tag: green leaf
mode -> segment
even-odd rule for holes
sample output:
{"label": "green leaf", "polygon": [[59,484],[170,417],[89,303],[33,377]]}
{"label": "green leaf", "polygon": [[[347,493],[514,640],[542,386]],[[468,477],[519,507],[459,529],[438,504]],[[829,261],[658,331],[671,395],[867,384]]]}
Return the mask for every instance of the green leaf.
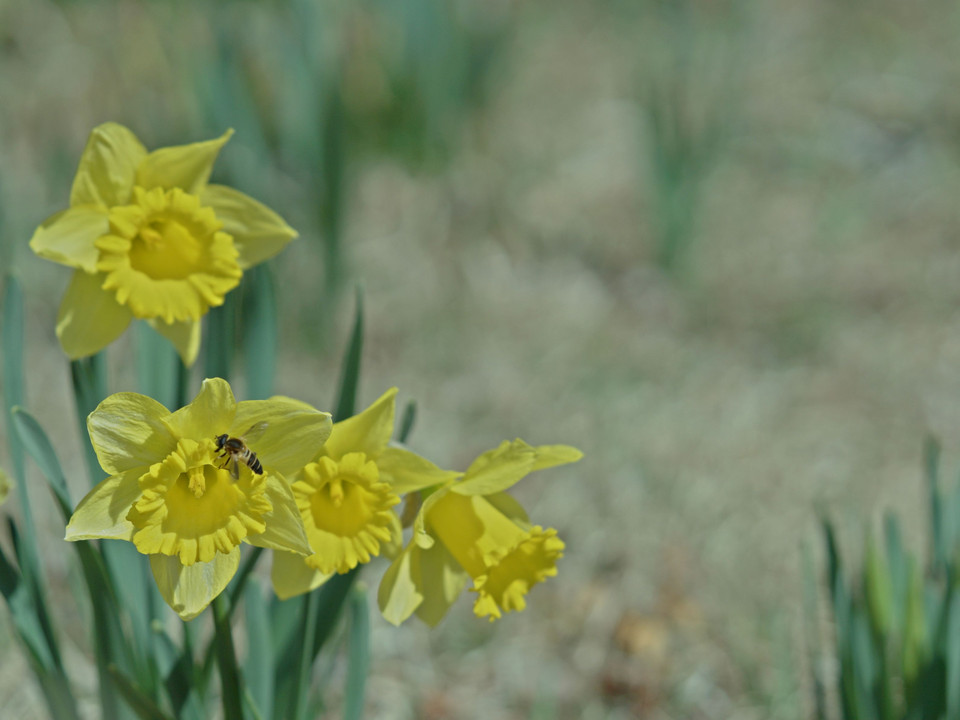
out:
{"label": "green leaf", "polygon": [[370,631],[367,589],[357,586],[351,594],[349,605],[349,636],[347,674],[343,716],[345,720],[359,720],[363,715],[366,681],[370,665]]}
{"label": "green leaf", "polygon": [[57,500],[65,520],[69,520],[74,506],[70,496],[64,476],[54,448],[48,437],[36,419],[21,407],[14,407],[12,415],[13,424],[20,441],[46,478]]}
{"label": "green leaf", "polygon": [[902,636],[905,622],[907,601],[909,593],[909,567],[907,558],[904,550],[897,518],[889,512],[884,519],[884,529],[886,552],[890,576],[892,595],[892,632],[898,637]]}
{"label": "green leaf", "polygon": [[229,381],[232,373],[232,367],[237,339],[238,309],[237,291],[227,293],[223,306],[211,309],[205,319],[206,335],[203,346],[204,352],[204,373],[207,378],[219,377]]}
{"label": "green leaf", "polygon": [[804,625],[804,635],[807,645],[808,664],[814,695],[815,716],[817,720],[826,720],[827,716],[826,688],[819,670],[822,653],[820,637],[820,627],[818,595],[819,589],[812,556],[809,546],[804,542],[802,549]]}
{"label": "green leaf", "polygon": [[942,500],[938,480],[940,456],[941,450],[940,445],[936,438],[929,436],[924,441],[924,474],[927,482],[930,510],[931,534],[930,540],[933,565],[936,573],[940,573],[945,569],[948,556],[951,552],[945,545]]}
{"label": "green leaf", "polygon": [[219,669],[221,689],[221,698],[224,717],[239,720],[243,717],[242,704],[242,689],[243,685],[237,661],[230,623],[227,599],[222,593],[211,602],[214,622],[217,664]]}
{"label": "green leaf", "polygon": [[883,555],[878,549],[872,536],[868,536],[866,542],[866,551],[864,575],[867,604],[871,624],[875,634],[882,637],[889,633],[892,621],[892,609],[893,601],[889,569]]}
{"label": "green leaf", "polygon": [[360,372],[360,366],[363,344],[364,323],[363,312],[363,300],[362,289],[358,287],[356,293],[356,306],[354,324],[349,343],[344,358],[341,373],[340,388],[335,412],[333,417],[334,421],[339,421],[352,416],[355,411]]}
{"label": "green leaf", "polygon": [[415,401],[412,400],[407,402],[403,412],[398,438],[401,443],[406,443],[415,423],[417,410],[417,406]]}
{"label": "green leaf", "polygon": [[153,398],[168,408],[174,410],[178,408],[179,372],[181,361],[176,351],[170,342],[158,333],[146,322],[135,323],[136,329],[136,352],[138,387],[141,393]]}
{"label": "green leaf", "polygon": [[949,604],[946,638],[946,716],[950,718],[960,717],[960,593],[954,592]]}
{"label": "green leaf", "polygon": [[108,671],[115,686],[136,715],[143,720],[174,720],[171,716],[162,711],[153,700],[115,665],[109,665]]}
{"label": "green leaf", "polygon": [[21,575],[0,546],[0,592],[6,600],[17,633],[29,653],[31,662],[37,671],[48,674],[53,672],[55,665],[53,658],[47,645],[28,590]]}
{"label": "green leaf", "polygon": [[273,383],[276,371],[278,337],[276,288],[269,264],[261,264],[248,271],[244,277],[243,314],[243,327],[247,392],[248,399],[264,399],[272,395]]}
{"label": "green leaf", "polygon": [[247,681],[246,687],[257,716],[262,720],[270,720],[273,706],[274,680],[273,670],[274,662],[270,636],[270,628],[266,603],[260,587],[256,584],[246,586],[244,599],[248,644],[248,649],[244,675]]}

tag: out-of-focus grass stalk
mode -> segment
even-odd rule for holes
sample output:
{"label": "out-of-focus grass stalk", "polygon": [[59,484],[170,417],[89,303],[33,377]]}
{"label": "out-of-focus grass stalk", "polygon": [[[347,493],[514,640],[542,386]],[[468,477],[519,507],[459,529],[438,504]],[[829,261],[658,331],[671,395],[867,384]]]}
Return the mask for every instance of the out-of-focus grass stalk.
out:
{"label": "out-of-focus grass stalk", "polygon": [[641,164],[649,189],[647,197],[655,239],[654,261],[666,272],[675,274],[681,271],[696,237],[705,184],[721,156],[734,123],[734,112],[740,67],[714,26],[709,33],[699,26],[709,21],[699,16],[694,4],[682,2],[662,5],[647,18],[657,32],[641,41],[638,98],[642,131]]}

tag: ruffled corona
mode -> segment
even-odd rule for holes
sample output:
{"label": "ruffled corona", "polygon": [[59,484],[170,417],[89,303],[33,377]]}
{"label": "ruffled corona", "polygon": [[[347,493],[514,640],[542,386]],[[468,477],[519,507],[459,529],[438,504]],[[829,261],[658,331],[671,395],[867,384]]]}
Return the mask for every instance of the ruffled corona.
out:
{"label": "ruffled corona", "polygon": [[323,573],[344,573],[379,554],[382,543],[390,541],[393,524],[391,508],[400,502],[399,497],[392,492],[389,484],[380,481],[378,466],[361,451],[345,454],[338,462],[329,457],[322,457],[306,466],[298,475],[292,487],[310,544],[315,553],[304,560],[308,566]]}
{"label": "ruffled corona", "polygon": [[218,467],[216,446],[212,440],[197,441],[181,438],[174,451],[161,462],[154,464],[139,480],[142,495],[129,512],[128,519],[137,530],[132,540],[140,553],[178,556],[183,565],[211,561],[217,552],[229,553],[248,536],[263,533],[266,527],[263,516],[274,508],[266,496],[266,477],[252,473],[246,466],[241,466],[239,479],[234,481],[228,470]]}
{"label": "ruffled corona", "polygon": [[461,567],[472,577],[478,597],[474,605],[474,614],[495,620],[505,612],[523,610],[526,605],[524,597],[534,585],[557,574],[556,563],[563,555],[564,544],[553,529],[544,530],[541,526],[525,527],[506,515],[482,496],[467,496],[448,491],[430,507],[426,517],[426,527],[445,547]]}
{"label": "ruffled corona", "polygon": [[143,319],[159,318],[168,323],[199,320],[211,306],[221,306],[226,294],[238,284],[242,274],[232,236],[222,231],[223,225],[212,208],[202,206],[199,198],[178,188],[167,190],[158,187],[148,191],[135,186],[131,204],[113,208],[109,216],[110,232],[94,242],[100,254],[96,269],[104,274],[103,289],[115,293],[117,302],[128,307],[135,317]]}

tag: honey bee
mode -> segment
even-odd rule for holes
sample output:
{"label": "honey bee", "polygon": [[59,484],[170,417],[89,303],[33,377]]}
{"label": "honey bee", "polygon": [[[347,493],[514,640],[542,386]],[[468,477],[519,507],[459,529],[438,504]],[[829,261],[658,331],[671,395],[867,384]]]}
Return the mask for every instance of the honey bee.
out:
{"label": "honey bee", "polygon": [[216,436],[215,441],[217,448],[220,452],[218,458],[224,458],[224,464],[219,467],[224,468],[229,464],[231,477],[235,480],[239,480],[239,467],[241,462],[258,475],[263,474],[263,467],[255,452],[250,449],[246,444],[249,440],[259,436],[267,426],[266,421],[255,424],[240,437],[233,437],[226,433]]}

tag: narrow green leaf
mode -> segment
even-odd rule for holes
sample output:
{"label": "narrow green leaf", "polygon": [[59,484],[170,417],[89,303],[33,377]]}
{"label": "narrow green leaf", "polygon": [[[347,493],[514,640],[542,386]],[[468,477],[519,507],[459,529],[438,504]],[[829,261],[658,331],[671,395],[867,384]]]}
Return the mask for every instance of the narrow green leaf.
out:
{"label": "narrow green leaf", "polygon": [[318,623],[319,605],[317,592],[307,594],[302,615],[302,637],[304,641],[300,645],[299,660],[297,670],[295,700],[292,716],[294,720],[306,720],[308,715],[309,695],[311,680],[311,672],[315,656],[311,651],[310,645],[307,639],[313,636]]}
{"label": "narrow green leaf", "polygon": [[353,589],[349,603],[349,636],[347,674],[343,716],[345,720],[360,720],[363,716],[366,682],[370,665],[370,628],[367,590],[363,587],[358,586]]}
{"label": "narrow green leaf", "polygon": [[[3,303],[2,326],[0,337],[2,341],[3,363],[2,385],[4,396],[4,408],[8,418],[14,407],[24,404],[24,383],[23,360],[24,337],[23,296],[19,278],[9,273],[6,277]],[[23,450],[16,438],[10,437],[7,442],[18,491],[21,495],[21,503],[27,502],[26,494],[22,486],[25,482]],[[25,516],[29,516],[29,504],[23,506]]]}
{"label": "narrow green leaf", "polygon": [[891,512],[884,517],[884,532],[886,548],[886,554],[889,568],[892,593],[892,631],[897,637],[902,637],[906,615],[907,600],[909,593],[909,568],[906,554],[903,547],[902,538],[897,519]]}
{"label": "narrow green leaf", "polygon": [[212,607],[214,622],[217,663],[220,675],[221,687],[221,697],[224,717],[241,719],[243,715],[242,706],[242,683],[234,646],[227,605],[228,601],[222,593],[213,600]]}
{"label": "narrow green leaf", "polygon": [[160,707],[138,686],[115,665],[109,665],[108,671],[113,682],[124,699],[137,716],[143,720],[174,720],[171,716],[162,711]]}
{"label": "narrow green leaf", "polygon": [[312,594],[318,599],[319,619],[313,637],[312,657],[316,657],[322,648],[332,635],[338,624],[346,600],[354,583],[359,576],[362,566],[359,565],[346,573],[335,575]]}
{"label": "narrow green leaf", "polygon": [[73,505],[61,467],[57,459],[56,452],[48,437],[36,419],[21,407],[15,407],[12,414],[13,426],[21,442],[48,481],[63,514],[65,519],[69,519],[73,510]]}
{"label": "narrow green leaf", "polygon": [[417,410],[416,401],[412,400],[407,402],[403,412],[402,419],[400,425],[400,430],[398,436],[400,442],[406,443],[415,423]]}
{"label": "narrow green leaf", "polygon": [[820,673],[820,664],[822,660],[822,651],[820,635],[819,600],[818,602],[819,589],[811,550],[805,542],[802,547],[804,627],[808,660],[814,696],[815,718],[819,720],[827,720],[826,688]]}
{"label": "narrow green leaf", "polygon": [[889,569],[885,558],[877,546],[871,534],[866,539],[866,552],[864,573],[865,589],[868,610],[871,623],[875,635],[882,637],[889,633],[892,621],[892,611],[893,601]]}
{"label": "narrow green leaf", "polygon": [[930,544],[932,561],[936,573],[944,572],[949,551],[945,546],[942,500],[938,480],[941,447],[936,438],[929,436],[924,441],[924,473],[927,483],[931,528]]}
{"label": "narrow green leaf", "polygon": [[105,477],[89,439],[86,422],[89,415],[106,396],[107,392],[106,369],[106,359],[105,350],[96,355],[78,360],[71,361],[71,372],[78,426],[85,453],[91,486],[96,485]]}
{"label": "narrow green leaf", "polygon": [[278,336],[278,315],[275,283],[269,264],[261,264],[246,273],[244,277],[243,316],[243,328],[247,390],[247,399],[265,399],[271,395],[276,371]]}
{"label": "narrow green leaf", "polygon": [[335,406],[334,421],[339,421],[352,416],[355,410],[360,371],[360,366],[363,344],[364,323],[363,312],[363,300],[362,289],[358,287],[356,293],[356,306],[354,324],[349,343],[344,358],[341,373],[340,388],[337,402]]}
{"label": "narrow green leaf", "polygon": [[28,590],[25,586],[21,575],[0,546],[0,592],[6,600],[17,633],[27,649],[31,659],[38,671],[49,674],[54,671],[55,663],[47,645]]}
{"label": "narrow green leaf", "polygon": [[946,716],[950,718],[960,718],[960,593],[954,592],[949,604],[946,638]]}
{"label": "narrow green leaf", "polygon": [[270,720],[273,706],[274,678],[273,672],[274,662],[266,602],[260,587],[256,584],[247,585],[244,595],[244,602],[248,643],[248,650],[244,675],[247,681],[246,688],[250,697],[250,702],[260,720]]}
{"label": "narrow green leaf", "polygon": [[227,294],[223,305],[213,309],[208,313],[205,321],[206,327],[206,336],[204,342],[204,371],[207,378],[219,377],[229,381],[231,377],[233,361],[237,341],[238,311],[237,291],[233,291]]}
{"label": "narrow green leaf", "polygon": [[146,322],[135,323],[136,329],[136,352],[138,387],[141,393],[153,398],[171,410],[177,409],[178,391],[178,375],[181,362],[176,351],[170,342],[158,333]]}

